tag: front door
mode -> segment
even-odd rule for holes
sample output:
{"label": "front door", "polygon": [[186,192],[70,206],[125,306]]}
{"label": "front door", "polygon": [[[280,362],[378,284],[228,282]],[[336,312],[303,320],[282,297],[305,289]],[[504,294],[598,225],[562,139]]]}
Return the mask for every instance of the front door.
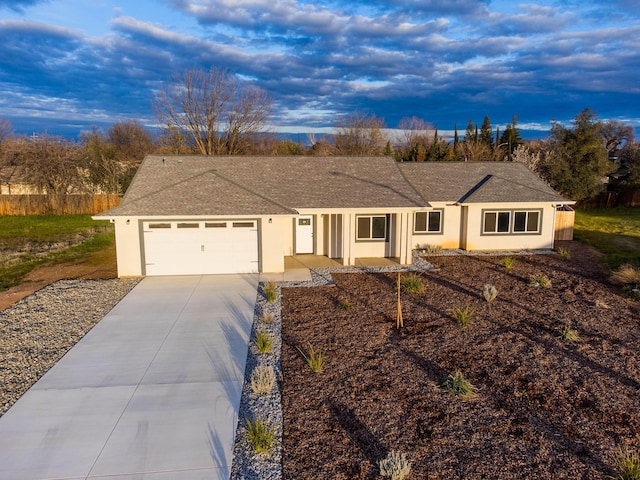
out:
{"label": "front door", "polygon": [[314,253],[313,230],[313,216],[300,216],[296,218],[295,239],[295,254],[310,254]]}

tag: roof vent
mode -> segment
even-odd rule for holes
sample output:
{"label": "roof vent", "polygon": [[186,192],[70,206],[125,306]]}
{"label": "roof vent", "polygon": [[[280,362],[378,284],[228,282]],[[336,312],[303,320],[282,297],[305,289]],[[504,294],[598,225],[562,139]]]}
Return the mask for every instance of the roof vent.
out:
{"label": "roof vent", "polygon": [[165,159],[163,156],[162,161],[162,165],[165,166]]}

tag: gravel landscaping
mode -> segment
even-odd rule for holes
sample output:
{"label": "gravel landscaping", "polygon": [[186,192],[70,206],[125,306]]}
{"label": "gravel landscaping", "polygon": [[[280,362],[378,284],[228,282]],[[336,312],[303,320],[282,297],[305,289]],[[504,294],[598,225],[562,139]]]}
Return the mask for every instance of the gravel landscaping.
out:
{"label": "gravel landscaping", "polygon": [[38,291],[0,312],[0,357],[3,361],[0,365],[0,417],[43,375],[129,292],[140,281],[137,279],[110,279],[106,280],[60,280]]}

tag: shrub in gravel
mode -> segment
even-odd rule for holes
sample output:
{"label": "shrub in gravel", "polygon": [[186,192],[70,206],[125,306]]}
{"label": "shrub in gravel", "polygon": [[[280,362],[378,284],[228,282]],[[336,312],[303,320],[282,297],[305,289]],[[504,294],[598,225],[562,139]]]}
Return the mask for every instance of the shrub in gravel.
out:
{"label": "shrub in gravel", "polygon": [[324,367],[324,355],[322,351],[316,351],[312,344],[309,343],[306,353],[297,347],[298,350],[304,358],[307,363],[313,372],[318,373],[322,371]]}
{"label": "shrub in gravel", "polygon": [[277,284],[274,282],[268,282],[263,285],[264,294],[265,293],[266,300],[270,303],[274,303],[276,299],[277,288]]}
{"label": "shrub in gravel", "polygon": [[264,394],[268,393],[272,390],[275,383],[275,374],[272,366],[262,365],[258,365],[253,371],[251,375],[251,387],[254,394]]}
{"label": "shrub in gravel", "polygon": [[510,269],[514,267],[516,261],[514,257],[508,256],[506,257],[504,257],[502,261],[503,266],[507,269]]}
{"label": "shrub in gravel", "polygon": [[610,278],[611,282],[617,285],[625,285],[640,284],[640,268],[630,264],[624,264],[614,271]]}
{"label": "shrub in gravel", "polygon": [[561,332],[560,337],[560,338],[565,341],[576,341],[579,339],[579,335],[577,330],[573,329],[568,326],[565,326]]}
{"label": "shrub in gravel", "polygon": [[530,278],[530,285],[538,287],[549,288],[551,287],[551,281],[546,275],[540,274],[535,274],[537,275],[532,275]]}
{"label": "shrub in gravel", "polygon": [[563,248],[559,248],[557,252],[561,259],[565,260],[569,260],[571,257],[571,252],[567,249]]}
{"label": "shrub in gravel", "polygon": [[271,324],[274,320],[275,319],[275,315],[271,312],[263,312],[261,317],[261,321],[266,324]]}
{"label": "shrub in gravel", "polygon": [[437,386],[442,390],[457,396],[466,397],[470,397],[475,396],[477,389],[473,384],[466,379],[460,371],[457,371],[453,374],[451,374],[442,382]]}
{"label": "shrub in gravel", "polygon": [[410,274],[402,276],[400,282],[401,290],[406,293],[424,293],[425,289],[424,284],[422,278],[418,275],[414,273],[410,273]]}
{"label": "shrub in gravel", "polygon": [[351,304],[349,300],[346,298],[339,298],[338,301],[338,307],[344,310],[348,310],[351,308]]}
{"label": "shrub in gravel", "polygon": [[482,290],[482,294],[484,298],[487,302],[492,302],[497,297],[498,293],[497,288],[493,285],[489,284],[485,284]]}
{"label": "shrub in gravel", "polygon": [[456,320],[461,327],[466,327],[469,323],[475,312],[476,311],[468,306],[463,307],[465,308],[456,308],[452,311]]}
{"label": "shrub in gravel", "polygon": [[268,426],[267,422],[259,418],[252,419],[245,419],[247,430],[247,438],[253,450],[259,454],[265,454],[271,451],[275,442],[275,428]]}
{"label": "shrub in gravel", "polygon": [[640,456],[639,454],[628,449],[624,450],[620,449],[614,459],[616,473],[616,477],[609,477],[615,480],[640,480]]}
{"label": "shrub in gravel", "polygon": [[411,465],[404,453],[399,453],[392,450],[385,458],[379,461],[378,466],[379,464],[380,475],[385,478],[389,478],[392,480],[403,480],[411,473]]}
{"label": "shrub in gravel", "polygon": [[440,253],[442,249],[443,248],[439,245],[425,244],[422,248],[425,254],[430,255],[434,255]]}
{"label": "shrub in gravel", "polygon": [[256,334],[254,341],[254,343],[259,352],[263,354],[269,353],[271,349],[274,340],[273,336],[268,333],[263,329],[260,329]]}

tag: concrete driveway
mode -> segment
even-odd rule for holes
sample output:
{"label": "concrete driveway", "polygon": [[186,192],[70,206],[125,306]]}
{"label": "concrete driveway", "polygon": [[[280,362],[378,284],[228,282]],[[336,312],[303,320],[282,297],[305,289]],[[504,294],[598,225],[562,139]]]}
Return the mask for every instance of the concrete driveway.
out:
{"label": "concrete driveway", "polygon": [[0,478],[14,480],[60,479],[195,480],[229,479],[234,439],[259,277],[250,275],[222,275],[214,276],[146,277],[0,419]]}

